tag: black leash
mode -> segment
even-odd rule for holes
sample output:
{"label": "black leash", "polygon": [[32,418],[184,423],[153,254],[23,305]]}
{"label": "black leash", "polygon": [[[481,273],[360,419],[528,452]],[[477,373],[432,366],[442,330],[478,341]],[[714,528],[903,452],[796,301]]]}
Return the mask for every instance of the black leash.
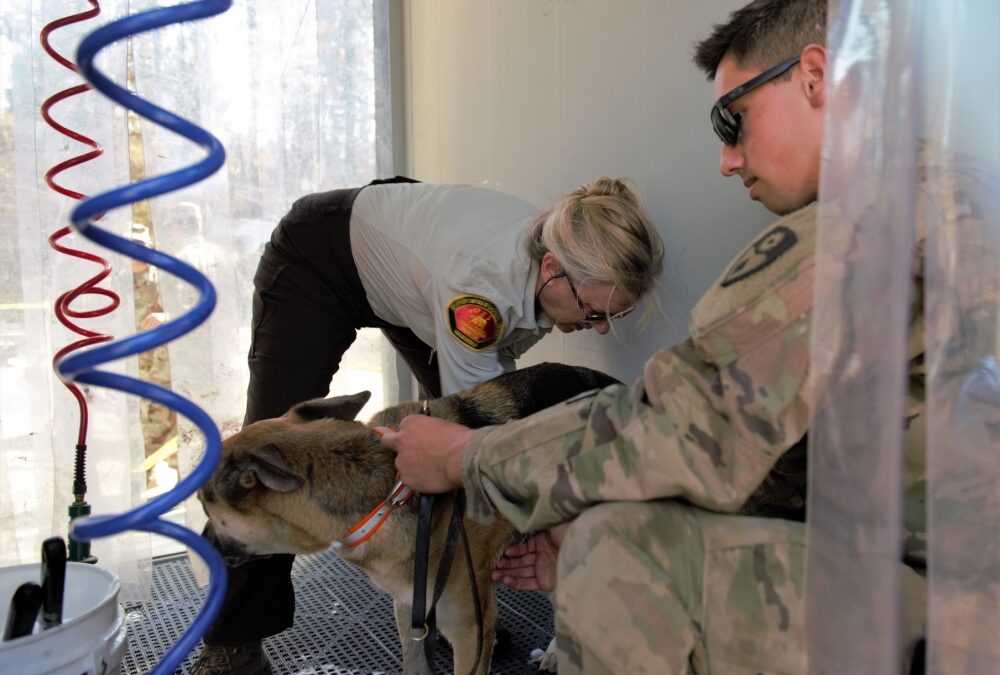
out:
{"label": "black leash", "polygon": [[[433,672],[435,639],[431,634],[436,631],[436,605],[443,592],[449,576],[457,539],[461,536],[471,588],[477,625],[477,651],[470,675],[475,674],[483,654],[483,616],[481,600],[479,596],[468,536],[464,526],[465,495],[463,490],[457,490],[452,505],[452,513],[445,539],[445,546],[439,562],[430,608],[426,610],[426,585],[429,568],[429,554],[431,527],[434,504],[434,495],[420,495],[418,519],[414,559],[414,584],[410,639],[423,642],[428,671]],[[430,416],[429,408],[425,400],[419,413]]]}
{"label": "black leash", "polygon": [[429,562],[430,530],[434,501],[434,496],[421,494],[419,498],[419,510],[414,559],[414,582],[410,639],[417,641],[425,641],[426,650],[426,638],[434,626],[433,617],[428,617],[425,611],[426,599],[426,584]]}
{"label": "black leash", "polygon": [[[453,504],[452,519],[448,530],[449,566],[454,553],[455,529],[459,533],[463,546],[476,619],[477,631],[477,646],[476,655],[470,675],[474,674],[483,655],[483,611],[478,589],[468,536],[464,526],[465,498],[464,490],[457,490]],[[439,568],[433,603],[435,605],[443,591],[448,575],[447,569],[442,575],[443,559]]]}
{"label": "black leash", "polygon": [[[426,589],[429,566],[429,553],[434,502],[434,496],[421,494],[419,498],[418,519],[414,559],[414,581],[410,636],[411,640],[423,642],[423,653],[426,664],[426,672],[434,672],[434,651],[436,635],[431,636],[431,632],[436,632],[436,618],[434,614],[434,600],[428,613],[426,609]],[[430,416],[429,404],[424,400],[421,405],[420,414]],[[445,561],[443,556],[439,566],[439,572]]]}

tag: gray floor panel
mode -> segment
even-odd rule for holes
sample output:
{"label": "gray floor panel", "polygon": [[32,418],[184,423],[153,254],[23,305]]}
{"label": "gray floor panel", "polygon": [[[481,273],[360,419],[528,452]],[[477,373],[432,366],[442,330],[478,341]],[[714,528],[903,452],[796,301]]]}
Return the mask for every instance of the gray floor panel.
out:
{"label": "gray floor panel", "polygon": [[[392,674],[401,672],[400,649],[390,598],[370,583],[363,573],[342,561],[332,550],[322,554],[296,557],[292,572],[296,593],[296,617],[294,627],[265,641],[276,675]],[[126,605],[129,648],[121,666],[125,675],[148,674],[198,613],[204,594],[197,587],[185,557],[177,556],[158,560],[154,564],[152,598],[148,603]],[[528,662],[532,650],[546,647],[552,635],[552,611],[548,596],[542,593],[522,593],[499,589],[500,620],[512,635],[510,649],[494,655],[491,673],[513,675],[538,673],[537,668]],[[437,653],[436,668],[439,673],[451,672],[451,653],[443,641]],[[194,659],[190,654],[178,673],[186,674]]]}

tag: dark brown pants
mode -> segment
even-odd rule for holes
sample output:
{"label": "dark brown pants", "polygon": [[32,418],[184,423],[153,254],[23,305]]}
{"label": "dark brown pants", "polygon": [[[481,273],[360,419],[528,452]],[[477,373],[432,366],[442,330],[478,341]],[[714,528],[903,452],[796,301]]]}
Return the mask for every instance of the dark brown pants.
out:
{"label": "dark brown pants", "polygon": [[[280,416],[297,403],[328,395],[331,378],[339,370],[340,361],[362,327],[379,327],[410,367],[422,388],[421,396],[441,396],[436,354],[408,328],[390,324],[376,317],[367,300],[350,248],[349,228],[351,208],[360,188],[309,195],[297,201],[275,230],[260,259],[254,281],[252,332],[249,360],[250,375],[244,424]],[[290,576],[294,555],[275,555],[228,568],[229,586],[219,615],[204,639],[207,644],[230,646],[256,641],[292,626],[294,615],[294,593]],[[371,184],[415,181],[400,177]]]}

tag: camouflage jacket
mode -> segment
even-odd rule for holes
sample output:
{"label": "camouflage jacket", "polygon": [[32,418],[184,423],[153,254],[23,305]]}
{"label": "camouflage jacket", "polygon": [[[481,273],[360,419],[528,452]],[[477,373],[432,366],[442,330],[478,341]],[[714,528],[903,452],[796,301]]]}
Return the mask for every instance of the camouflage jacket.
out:
{"label": "camouflage jacket", "polygon": [[[656,352],[645,366],[643,375],[633,386],[613,386],[591,396],[554,407],[529,418],[476,433],[462,462],[472,518],[489,519],[493,505],[522,531],[537,530],[571,518],[591,504],[602,501],[681,498],[708,510],[736,512],[748,502],[788,449],[802,448],[810,413],[808,376],[816,207],[812,205],[780,219],[741,254],[691,312],[691,339]],[[804,504],[804,467],[787,472],[797,477],[775,481],[773,492],[781,492],[783,505],[801,508]],[[754,503],[773,503],[767,495],[760,494]]]}
{"label": "camouflage jacket", "polygon": [[[463,479],[469,499],[469,517],[489,521],[494,508],[523,531],[535,531],[569,519],[591,504],[607,501],[679,498],[713,511],[804,519],[806,488],[806,434],[814,402],[809,377],[817,207],[813,204],[778,220],[741,253],[695,307],[691,317],[691,339],[653,354],[634,386],[617,385],[503,426],[477,431],[463,457]],[[963,202],[976,191],[957,188],[955,174],[921,165],[918,195],[915,273],[912,280],[908,353],[909,370],[904,439],[905,534],[907,559],[918,563],[926,555],[926,457],[923,285],[924,225],[928,218],[975,227],[977,209]]]}

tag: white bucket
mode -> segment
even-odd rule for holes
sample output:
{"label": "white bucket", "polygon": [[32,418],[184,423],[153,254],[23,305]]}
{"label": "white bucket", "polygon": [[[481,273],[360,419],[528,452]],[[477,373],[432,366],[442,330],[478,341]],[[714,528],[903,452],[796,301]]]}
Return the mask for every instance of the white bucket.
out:
{"label": "white bucket", "polygon": [[[84,563],[67,562],[64,600],[61,625],[45,630],[37,624],[32,635],[0,643],[0,675],[112,675],[120,672],[119,666],[127,646],[124,612],[117,602],[120,586],[118,578],[109,571]],[[11,597],[21,584],[28,581],[40,582],[41,567],[40,563],[0,568],[0,626],[5,626]]]}

